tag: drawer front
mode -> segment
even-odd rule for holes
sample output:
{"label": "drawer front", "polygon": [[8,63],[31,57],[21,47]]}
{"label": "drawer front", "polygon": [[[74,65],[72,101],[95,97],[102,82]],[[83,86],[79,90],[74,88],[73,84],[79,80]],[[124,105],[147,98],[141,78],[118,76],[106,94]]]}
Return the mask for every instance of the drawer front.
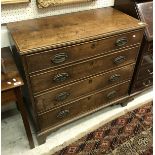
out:
{"label": "drawer front", "polygon": [[61,107],[43,114],[38,116],[38,118],[41,130],[43,130],[49,127],[53,127],[60,124],[64,123],[69,120],[74,119],[74,118],[99,107],[104,106],[112,101],[113,101],[127,95],[128,93],[129,82],[128,82],[112,87],[94,95],[87,96],[86,98],[80,99],[67,105],[65,105]]}
{"label": "drawer front", "polygon": [[150,65],[153,65],[153,53],[151,54],[145,54],[142,59],[142,64],[141,62],[142,66]]}
{"label": "drawer front", "polygon": [[61,65],[65,65],[72,62],[84,59],[86,59],[89,57],[90,57],[104,53],[109,51],[118,49],[124,47],[139,43],[141,42],[142,34],[143,36],[143,30],[139,31],[130,32],[115,36],[112,36],[108,38],[102,40],[86,43],[79,45],[68,47],[61,49],[52,50],[46,51],[42,51],[44,52],[28,55],[26,58],[28,67],[28,71],[29,73],[37,71],[44,69],[55,67],[57,67]]}
{"label": "drawer front", "polygon": [[149,78],[151,75],[153,78],[153,66],[144,66],[146,67],[141,67],[139,71],[139,73],[137,77],[138,80],[143,80],[141,79]]}
{"label": "drawer front", "polygon": [[71,66],[66,67],[52,71],[47,72],[40,74],[38,74],[34,76],[30,76],[31,83],[32,89],[34,93],[46,90],[47,89],[55,87],[66,84],[73,81],[78,80],[87,76],[91,76],[99,73],[105,71],[117,68],[130,63],[134,63],[138,52],[138,47],[134,48],[122,51],[116,53],[110,54],[95,58],[95,59],[88,60],[84,62],[78,63]]}
{"label": "drawer front", "polygon": [[133,88],[133,92],[138,91],[139,89],[139,91],[143,89],[147,88],[153,85],[153,77],[150,77],[143,80],[139,81],[136,81]]}
{"label": "drawer front", "polygon": [[35,101],[38,113],[60,105],[65,104],[71,100],[78,97],[85,95],[87,95],[97,90],[105,89],[106,88],[118,83],[122,81],[128,80],[131,78],[134,66],[135,65],[127,65],[127,66],[120,68],[110,72],[93,77],[89,78],[85,80],[74,83],[57,89],[49,92],[47,93],[42,94],[35,97]]}

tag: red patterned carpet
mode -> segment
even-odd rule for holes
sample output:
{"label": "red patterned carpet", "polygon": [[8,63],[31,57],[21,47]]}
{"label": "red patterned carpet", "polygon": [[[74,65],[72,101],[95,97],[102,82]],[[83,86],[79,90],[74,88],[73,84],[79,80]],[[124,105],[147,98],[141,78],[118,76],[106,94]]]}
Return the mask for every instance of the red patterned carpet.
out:
{"label": "red patterned carpet", "polygon": [[106,124],[95,131],[88,134],[77,141],[68,146],[62,150],[54,154],[57,155],[153,155],[153,137],[152,133],[153,121],[153,103],[149,103],[145,105],[120,117]]}

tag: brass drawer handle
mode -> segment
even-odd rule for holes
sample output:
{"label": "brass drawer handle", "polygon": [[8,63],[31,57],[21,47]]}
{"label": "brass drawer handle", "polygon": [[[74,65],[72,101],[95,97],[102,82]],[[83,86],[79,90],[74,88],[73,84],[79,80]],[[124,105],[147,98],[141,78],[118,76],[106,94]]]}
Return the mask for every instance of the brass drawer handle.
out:
{"label": "brass drawer handle", "polygon": [[148,80],[144,82],[143,81],[143,86],[148,87],[146,86],[150,86],[151,82],[152,81]]}
{"label": "brass drawer handle", "polygon": [[111,82],[119,81],[119,80],[121,76],[120,74],[115,74],[113,75],[109,78],[110,83]]}
{"label": "brass drawer handle", "polygon": [[56,82],[62,82],[68,79],[69,78],[69,74],[67,73],[61,73],[59,74],[58,74],[52,79]]}
{"label": "brass drawer handle", "polygon": [[70,111],[68,110],[63,110],[59,112],[56,117],[61,119],[65,117],[69,114]]}
{"label": "brass drawer handle", "polygon": [[126,57],[124,56],[119,56],[115,58],[114,61],[115,64],[120,64],[125,62],[126,61]]}
{"label": "brass drawer handle", "polygon": [[55,99],[55,100],[59,102],[62,101],[66,100],[70,94],[71,93],[65,92],[61,92],[63,93],[58,94]]}
{"label": "brass drawer handle", "polygon": [[67,53],[59,53],[53,56],[55,57],[52,58],[52,62],[55,64],[58,64],[63,62],[66,61],[66,60],[68,57]]}
{"label": "brass drawer handle", "polygon": [[126,37],[122,37],[122,38],[117,39],[116,44],[116,46],[120,47],[125,46],[128,42],[127,38]]}
{"label": "brass drawer handle", "polygon": [[117,93],[116,91],[113,91],[107,94],[107,98],[110,99],[115,98]]}

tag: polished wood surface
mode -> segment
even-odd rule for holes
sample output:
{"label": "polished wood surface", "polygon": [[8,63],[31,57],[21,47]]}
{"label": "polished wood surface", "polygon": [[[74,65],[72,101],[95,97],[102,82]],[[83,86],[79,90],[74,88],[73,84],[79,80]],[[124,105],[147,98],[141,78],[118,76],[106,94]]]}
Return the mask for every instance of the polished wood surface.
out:
{"label": "polished wood surface", "polygon": [[112,8],[108,7],[109,8],[95,9],[97,10],[82,11],[77,13],[67,14],[59,16],[55,16],[42,18],[7,24],[7,26],[12,35],[15,42],[18,47],[18,51],[22,54],[29,52],[41,50],[45,49],[50,48],[58,47],[83,41],[90,40],[96,38],[101,38],[107,36],[110,34],[115,34],[119,32],[124,32],[141,28],[144,28],[145,24],[141,23],[137,20],[118,11]]}
{"label": "polished wood surface", "polygon": [[[55,16],[7,24],[10,32],[11,32],[12,39],[11,37],[15,57],[26,83],[25,88],[26,92],[28,92],[25,96],[29,96],[28,104],[34,120],[39,144],[44,143],[47,136],[56,129],[66,124],[89,114],[109,105],[124,101],[129,97],[128,93],[130,84],[142,39],[144,28],[146,24],[137,20],[110,7],[109,8],[105,8],[79,12],[70,14]],[[65,118],[59,119],[55,116],[62,117],[65,115]],[[112,79],[111,83],[109,79]]]}
{"label": "polished wood surface", "polygon": [[[93,109],[94,109],[101,106],[105,106],[110,102],[118,99],[127,95],[128,91],[129,82],[125,82],[125,83],[120,84],[109,88],[102,91],[94,95],[90,95],[76,101],[76,99],[74,102],[67,105],[61,106],[61,107],[48,112],[44,114],[39,115],[39,123],[42,129],[45,130],[45,129],[51,127],[49,126],[53,126],[53,127],[62,123],[64,123],[63,122],[78,116],[78,115],[82,115],[82,114],[92,110]],[[49,118],[54,118],[52,119],[47,119]]]}
{"label": "polished wood surface", "polygon": [[13,59],[13,57],[11,51],[8,47],[1,49],[1,55],[4,62],[5,72],[6,73],[1,72],[1,102],[2,106],[4,106],[10,102],[16,102],[17,105],[20,111],[24,125],[27,136],[29,143],[29,145],[31,149],[34,148],[34,144],[33,140],[29,123],[28,118],[27,112],[25,108],[25,106],[23,100],[23,96],[21,92],[21,88],[24,84],[22,79],[18,71],[15,63]]}
{"label": "polished wood surface", "polygon": [[[118,83],[131,79],[131,73],[133,72],[134,64],[130,65],[128,65],[124,67],[119,68],[115,70],[110,71],[103,74],[98,75],[94,77],[90,77],[90,78],[67,85],[63,87],[58,88],[58,89],[43,93],[36,96],[35,95],[35,100],[38,111],[38,113],[40,113],[50,109],[53,108],[66,104],[70,101],[93,92],[98,91],[102,89],[106,88]],[[61,98],[61,99],[58,98],[62,97]]]}
{"label": "polished wood surface", "polygon": [[[105,55],[89,60],[76,64],[76,63],[70,66],[63,67],[56,70],[49,70],[48,72],[44,72],[40,74],[36,74],[32,76],[30,76],[30,79],[33,92],[36,93],[60,86],[61,86],[70,82],[76,81],[79,79],[83,79],[81,78],[86,77],[94,75],[119,67],[132,63],[134,63],[136,59],[137,53],[136,51],[140,48],[138,47],[134,47],[136,48],[133,48],[121,51],[118,51],[114,53]],[[54,79],[58,76],[62,75],[63,77],[63,74],[66,74],[66,76],[63,81],[55,81]],[[122,58],[122,60],[121,61],[117,63],[116,60],[120,58]]]}
{"label": "polished wood surface", "polygon": [[[130,46],[136,45],[140,44],[143,33],[143,30],[139,30],[141,31],[130,31],[130,32],[117,35],[106,38],[105,38],[91,42],[86,43],[73,46],[66,47],[53,50],[49,50],[34,54],[31,54],[26,57],[28,68],[29,73],[45,69],[56,68],[63,65],[67,66],[66,65],[73,62],[82,60],[87,58],[87,59],[94,56],[99,55],[106,53],[111,53],[115,50],[116,50],[129,47]],[[120,38],[127,38],[127,43],[122,46],[117,46],[116,43]]]}

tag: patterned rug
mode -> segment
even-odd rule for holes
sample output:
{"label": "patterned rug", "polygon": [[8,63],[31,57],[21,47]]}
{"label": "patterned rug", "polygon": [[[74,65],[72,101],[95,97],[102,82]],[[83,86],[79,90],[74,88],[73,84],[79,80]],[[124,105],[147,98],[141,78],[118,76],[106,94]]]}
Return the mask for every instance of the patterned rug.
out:
{"label": "patterned rug", "polygon": [[92,132],[66,147],[60,151],[54,154],[55,155],[153,155],[153,134],[152,136],[153,128],[153,105],[154,104],[150,103],[146,105],[145,105],[122,116],[106,124],[93,132]]}

